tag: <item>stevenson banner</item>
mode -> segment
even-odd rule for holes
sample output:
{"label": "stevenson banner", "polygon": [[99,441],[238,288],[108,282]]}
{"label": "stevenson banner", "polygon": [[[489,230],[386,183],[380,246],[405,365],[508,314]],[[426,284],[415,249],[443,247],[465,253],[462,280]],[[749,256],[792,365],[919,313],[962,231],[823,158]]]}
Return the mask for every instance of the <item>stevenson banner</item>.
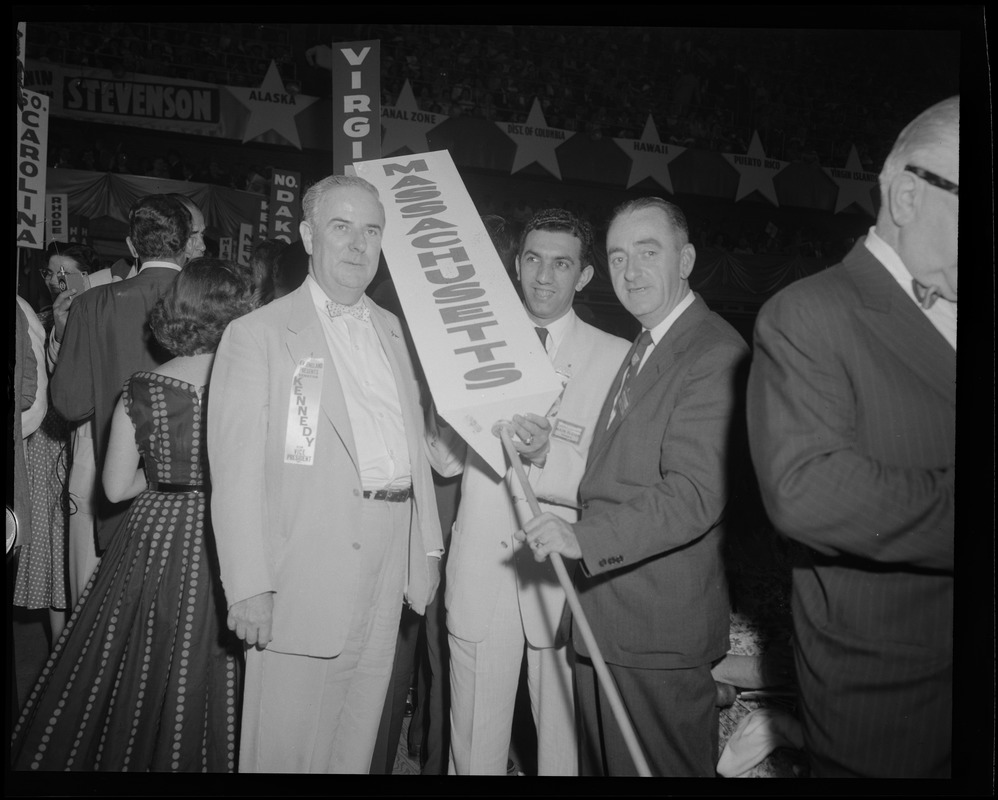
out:
{"label": "stevenson banner", "polygon": [[506,473],[506,464],[502,441],[491,432],[495,423],[526,412],[546,415],[563,386],[545,353],[448,151],[436,152],[354,163],[355,173],[377,186],[387,215],[382,248],[438,412],[499,475]]}

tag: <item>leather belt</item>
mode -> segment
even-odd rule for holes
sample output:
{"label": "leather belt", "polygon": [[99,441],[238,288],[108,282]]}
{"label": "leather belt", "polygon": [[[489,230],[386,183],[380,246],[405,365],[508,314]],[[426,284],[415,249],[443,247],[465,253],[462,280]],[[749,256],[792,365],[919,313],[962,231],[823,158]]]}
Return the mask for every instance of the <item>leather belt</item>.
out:
{"label": "leather belt", "polygon": [[204,493],[208,487],[204,484],[179,484],[160,482],[153,482],[148,485],[148,488],[153,491],[168,493]]}
{"label": "leather belt", "polygon": [[403,489],[391,489],[369,490],[362,491],[364,499],[379,500],[390,502],[406,502],[411,498],[413,493],[411,487],[407,487]]}

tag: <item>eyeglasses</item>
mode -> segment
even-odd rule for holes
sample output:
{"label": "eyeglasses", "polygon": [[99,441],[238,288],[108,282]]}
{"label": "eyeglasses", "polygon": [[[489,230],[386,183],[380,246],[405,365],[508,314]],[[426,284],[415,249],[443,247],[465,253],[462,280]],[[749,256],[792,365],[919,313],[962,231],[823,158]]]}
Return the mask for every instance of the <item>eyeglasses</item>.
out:
{"label": "eyeglasses", "polygon": [[905,171],[912,173],[921,178],[931,185],[958,196],[959,194],[959,185],[948,180],[930,171],[920,167],[912,165],[906,165],[904,168]]}
{"label": "eyeglasses", "polygon": [[46,267],[39,267],[39,272],[43,279],[46,280],[64,279],[66,274],[64,267],[60,267],[58,270],[53,272],[49,267],[45,266]]}

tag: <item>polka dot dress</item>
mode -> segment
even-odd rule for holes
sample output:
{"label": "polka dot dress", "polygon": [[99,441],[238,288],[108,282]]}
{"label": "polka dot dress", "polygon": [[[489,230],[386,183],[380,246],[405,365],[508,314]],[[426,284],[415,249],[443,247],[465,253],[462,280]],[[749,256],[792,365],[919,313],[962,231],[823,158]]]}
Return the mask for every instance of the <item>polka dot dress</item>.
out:
{"label": "polka dot dress", "polygon": [[[11,759],[15,769],[207,772],[231,771],[235,769],[242,648],[224,624],[225,609],[207,516],[209,500],[204,492],[163,492],[146,489],[136,499],[102,559],[28,699],[13,732]],[[127,381],[123,394],[149,482],[199,485],[207,480],[203,409],[205,398],[190,383],[144,371]]]}
{"label": "polka dot dress", "polygon": [[25,449],[31,510],[31,539],[20,550],[13,602],[16,606],[32,609],[52,608],[65,610],[68,600],[65,552],[69,510],[68,484],[70,439],[70,427],[54,408],[50,408],[39,428],[25,440]]}

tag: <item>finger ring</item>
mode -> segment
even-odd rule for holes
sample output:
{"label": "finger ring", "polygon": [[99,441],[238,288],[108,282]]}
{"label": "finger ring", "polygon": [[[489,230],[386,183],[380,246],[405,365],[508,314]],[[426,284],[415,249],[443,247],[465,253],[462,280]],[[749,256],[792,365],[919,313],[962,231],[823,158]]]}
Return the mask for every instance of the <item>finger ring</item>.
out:
{"label": "finger ring", "polygon": [[529,446],[532,442],[532,436],[528,436],[524,441],[524,445],[525,444]]}

